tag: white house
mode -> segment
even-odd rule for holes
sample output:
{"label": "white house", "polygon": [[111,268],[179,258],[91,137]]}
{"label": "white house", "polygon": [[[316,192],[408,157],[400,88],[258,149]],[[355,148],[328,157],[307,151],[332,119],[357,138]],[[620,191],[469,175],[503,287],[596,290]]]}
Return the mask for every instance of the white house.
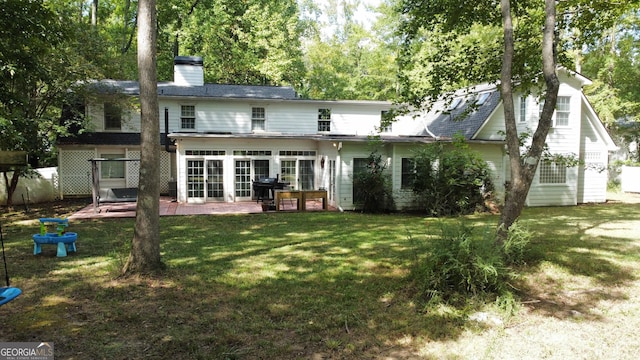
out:
{"label": "white house", "polygon": [[[247,201],[257,197],[252,182],[264,178],[277,178],[300,190],[327,189],[329,204],[346,210],[354,209],[353,171],[367,163],[370,135],[380,135],[392,180],[394,197],[398,210],[413,207],[413,193],[406,182],[413,150],[422,144],[449,140],[457,133],[463,134],[473,148],[479,151],[492,168],[498,193],[504,192],[504,183],[509,177],[507,157],[501,130],[505,128],[500,93],[493,87],[479,88],[447,105],[435,106],[433,110],[417,117],[402,117],[387,127],[381,127],[382,115],[393,107],[391,103],[378,101],[334,101],[301,99],[292,88],[281,87],[204,84],[202,59],[197,57],[176,57],[174,82],[158,83],[161,132],[157,147],[161,153],[161,192],[176,195],[176,201],[194,203]],[[527,200],[527,206],[562,205],[606,201],[607,172],[594,170],[593,163],[605,168],[608,164],[608,153],[616,147],[582,92],[582,87],[590,81],[579,75],[562,71],[557,112],[547,141],[550,151],[577,155],[586,165],[570,168],[541,163]],[[92,123],[92,131],[59,140],[59,171],[61,195],[90,195],[92,188],[91,159],[138,159],[140,154],[140,116],[136,111],[122,111],[105,97],[104,102],[86,104],[85,110]],[[99,161],[97,165],[100,187],[116,189],[138,187],[138,161]],[[539,106],[534,97],[516,99],[520,131],[535,127]],[[132,97],[139,96],[138,82],[104,80],[100,84],[116,88]],[[477,104],[472,112],[466,108],[472,103]]]}

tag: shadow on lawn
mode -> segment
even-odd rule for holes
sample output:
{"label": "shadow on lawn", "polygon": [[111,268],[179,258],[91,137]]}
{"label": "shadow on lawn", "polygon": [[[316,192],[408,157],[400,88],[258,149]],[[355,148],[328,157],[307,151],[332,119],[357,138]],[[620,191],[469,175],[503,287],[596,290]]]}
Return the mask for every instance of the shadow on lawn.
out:
{"label": "shadow on lawn", "polygon": [[289,214],[209,217],[173,217],[162,220],[163,258],[169,267],[161,277],[115,278],[133,232],[133,220],[98,220],[73,223],[73,231],[79,232],[78,253],[64,258],[55,258],[55,245],[43,249],[43,256],[33,256],[30,236],[38,228],[14,227],[9,229],[8,256],[14,282],[25,291],[19,299],[0,309],[0,314],[6,321],[0,332],[2,341],[53,341],[59,358],[110,358],[117,359],[142,357],[187,359],[236,358],[291,358],[330,357],[371,358],[392,354],[402,357],[414,355],[417,339],[456,338],[462,330],[462,320],[452,315],[422,314],[404,288],[405,269],[412,256],[403,231],[398,232],[400,218],[410,228],[420,228],[422,221],[414,217],[392,217],[376,221],[368,216],[327,214]]}
{"label": "shadow on lawn", "polygon": [[[417,253],[406,235],[423,236],[427,230],[423,218],[402,215],[384,216],[332,213],[299,214],[289,213],[242,216],[211,216],[167,217],[161,219],[162,252],[169,269],[161,276],[120,278],[115,276],[126,256],[133,233],[133,219],[97,220],[73,223],[73,231],[79,232],[78,254],[56,259],[54,247],[43,249],[44,256],[33,256],[30,236],[37,228],[14,227],[8,229],[8,261],[14,284],[25,292],[17,300],[0,308],[0,315],[5,321],[0,330],[1,341],[53,341],[59,358],[170,358],[181,359],[244,358],[346,358],[357,359],[418,357],[419,343],[435,339],[456,340],[465,328],[463,314],[424,312],[407,289],[406,275]],[[547,262],[561,267],[577,277],[596,280],[595,288],[560,289],[556,278],[543,278],[535,284],[522,284],[523,298],[540,312],[555,317],[573,316],[578,312],[589,318],[600,319],[591,309],[601,300],[624,300],[626,294],[619,288],[637,279],[624,261],[638,262],[635,240],[609,230],[603,237],[596,232],[609,223],[637,221],[640,207],[619,206],[527,209],[522,222],[541,230],[532,245],[539,254],[530,274],[534,274]],[[495,218],[481,218],[490,226]]]}
{"label": "shadow on lawn", "polygon": [[[638,254],[637,230],[640,226],[640,204],[614,205],[585,205],[568,208],[528,208],[520,222],[537,230],[532,243],[534,262],[526,271],[530,278],[529,283],[520,284],[523,299],[534,311],[559,318],[578,317],[583,319],[602,320],[602,316],[596,309],[599,302],[606,301],[624,301],[629,297],[624,288],[637,280],[637,270],[640,265]],[[571,279],[564,277],[554,278],[552,274],[539,277],[549,265],[554,266],[571,275]]]}

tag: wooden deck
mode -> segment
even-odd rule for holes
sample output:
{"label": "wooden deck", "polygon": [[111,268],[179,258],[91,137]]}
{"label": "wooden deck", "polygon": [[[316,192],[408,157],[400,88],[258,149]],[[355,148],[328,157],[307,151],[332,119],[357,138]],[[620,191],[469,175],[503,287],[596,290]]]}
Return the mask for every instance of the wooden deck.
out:
{"label": "wooden deck", "polygon": [[[223,202],[210,202],[202,204],[177,203],[170,198],[161,197],[160,202],[160,216],[193,215],[245,214],[263,213],[262,203],[253,201],[229,203]],[[98,212],[94,211],[94,204],[89,204],[84,208],[69,217],[69,220],[101,218],[128,218],[135,217],[136,207],[136,202],[130,202],[124,203],[107,203],[99,205]],[[306,202],[306,211],[322,211],[322,200],[310,200]],[[283,199],[280,207],[280,211],[297,211],[295,201],[291,202]],[[335,210],[328,206],[327,211]],[[270,212],[275,212],[275,210],[271,210]]]}

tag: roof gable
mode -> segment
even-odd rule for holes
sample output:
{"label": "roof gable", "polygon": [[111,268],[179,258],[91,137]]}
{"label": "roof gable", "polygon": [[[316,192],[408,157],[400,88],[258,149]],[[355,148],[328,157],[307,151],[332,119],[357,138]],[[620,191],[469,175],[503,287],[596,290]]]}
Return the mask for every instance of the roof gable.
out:
{"label": "roof gable", "polygon": [[456,98],[449,106],[444,102],[437,103],[431,111],[424,115],[428,130],[434,135],[441,138],[451,138],[458,134],[462,135],[467,140],[472,139],[482,126],[489,118],[501,101],[501,97],[497,89],[493,88],[492,90],[480,92],[469,96]]}

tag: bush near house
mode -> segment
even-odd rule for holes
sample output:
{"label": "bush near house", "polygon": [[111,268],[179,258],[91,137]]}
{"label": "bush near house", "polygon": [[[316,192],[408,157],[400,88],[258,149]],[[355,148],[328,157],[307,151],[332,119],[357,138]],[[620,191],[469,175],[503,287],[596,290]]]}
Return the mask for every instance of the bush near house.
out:
{"label": "bush near house", "polygon": [[364,212],[371,213],[387,212],[393,210],[393,202],[391,181],[388,174],[385,172],[386,166],[382,159],[382,156],[377,151],[373,151],[368,157],[367,165],[365,169],[361,169],[354,174],[355,202],[358,209]]}
{"label": "bush near house", "polygon": [[485,201],[493,189],[490,170],[487,164],[478,153],[470,149],[462,137],[456,137],[453,142],[453,147],[441,143],[429,144],[417,151],[414,159],[415,163],[415,176],[413,182],[413,190],[417,196],[420,207],[433,216],[443,216],[469,214],[479,210],[485,210]]}

